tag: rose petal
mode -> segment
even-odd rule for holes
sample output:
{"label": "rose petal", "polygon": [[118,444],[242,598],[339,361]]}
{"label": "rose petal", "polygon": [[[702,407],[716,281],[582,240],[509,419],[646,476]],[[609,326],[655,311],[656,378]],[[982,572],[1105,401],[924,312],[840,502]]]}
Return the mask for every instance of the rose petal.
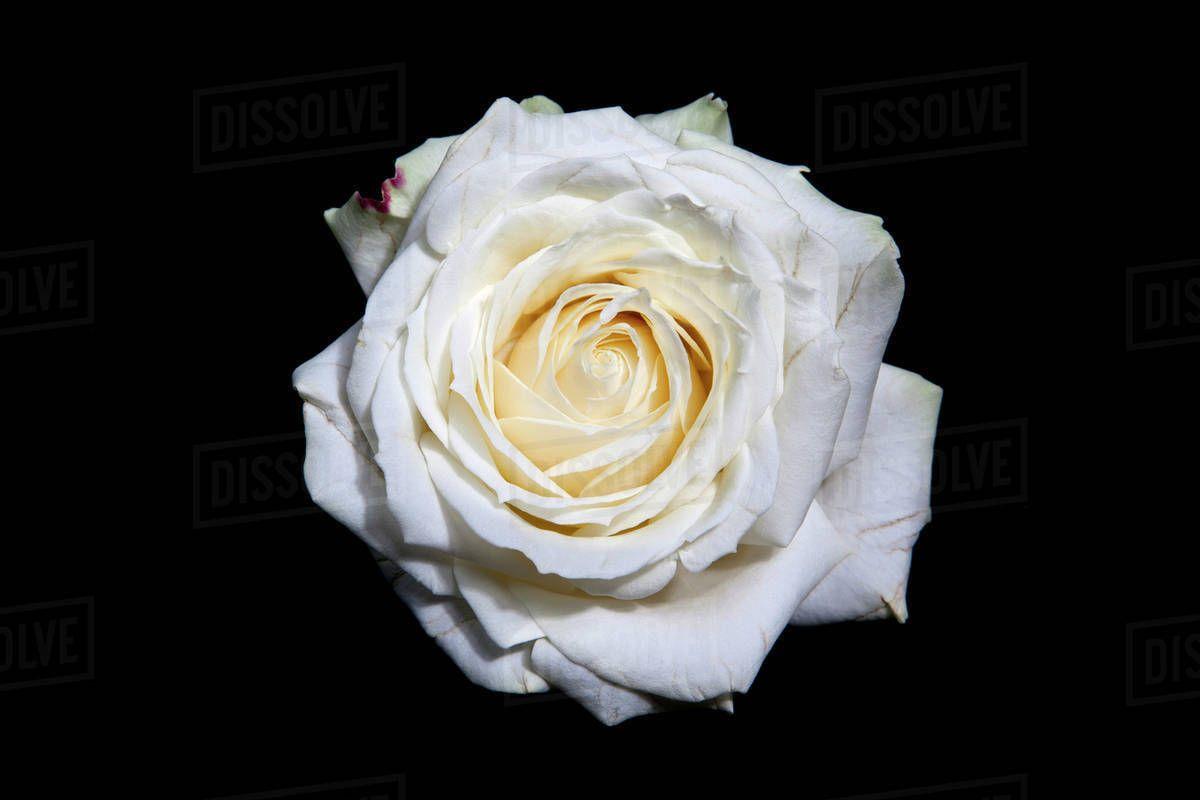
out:
{"label": "rose petal", "polygon": [[355,425],[346,403],[344,382],[359,327],[357,323],[324,351],[297,369],[292,377],[297,390],[306,401],[303,408],[306,445],[304,475],[309,494],[318,505],[375,549],[414,575],[431,591],[438,594],[453,594],[456,590],[450,560],[440,553],[406,545],[396,520],[388,510],[383,476],[370,457],[366,441]]}
{"label": "rose petal", "polygon": [[785,368],[784,389],[773,413],[780,449],[779,488],[770,507],[755,522],[745,541],[750,544],[786,545],[799,528],[809,507],[828,471],[851,388],[849,380],[839,365],[840,340],[814,302],[814,291],[790,279],[785,282],[788,328],[785,340]]}
{"label": "rose petal", "polygon": [[[673,710],[681,706],[666,699],[628,689],[604,680],[585,668],[569,660],[546,639],[534,643],[532,658],[535,669],[553,685],[581,704],[604,724],[611,726],[637,716]],[[732,695],[723,695],[707,703],[712,709],[733,713]]]}
{"label": "rose petal", "polygon": [[[833,245],[804,221],[799,212],[790,205],[768,178],[741,160],[709,150],[685,150],[671,157],[667,169],[704,202],[737,210],[737,220],[767,246],[775,262],[772,266],[816,291],[815,306],[825,311],[831,321],[835,319],[838,308],[839,256]],[[759,277],[760,283],[771,280],[771,274]]]}
{"label": "rose petal", "polygon": [[347,397],[359,426],[373,447],[377,447],[375,430],[370,411],[377,384],[382,380],[399,380],[400,375],[382,371],[382,365],[406,328],[408,318],[420,300],[440,262],[426,247],[418,244],[404,249],[381,278],[368,300],[346,383]]}
{"label": "rose petal", "polygon": [[604,724],[611,726],[633,717],[669,710],[665,704],[649,695],[624,688],[600,678],[593,673],[566,658],[561,652],[543,638],[533,645],[532,662],[534,667],[550,684],[564,692],[582,705]]}
{"label": "rose petal", "polygon": [[364,291],[369,294],[384,271],[393,260],[407,229],[412,213],[455,137],[429,138],[423,144],[396,160],[394,176],[383,182],[379,201],[355,193],[341,208],[329,209],[325,212],[325,220],[332,230]]}
{"label": "rose petal", "polygon": [[459,559],[455,560],[454,571],[460,593],[471,608],[490,638],[501,647],[508,648],[544,637],[543,633],[525,607],[508,589],[507,582],[486,570]]}
{"label": "rose petal", "polygon": [[835,469],[853,459],[858,450],[885,345],[898,315],[904,284],[897,262],[900,252],[878,217],[846,209],[832,202],[813,187],[803,176],[807,168],[782,165],[703,134],[684,131],[678,141],[679,147],[709,149],[747,163],[769,180],[788,204],[797,211],[804,223],[833,245],[839,256],[837,331],[844,343],[840,361],[851,383],[851,392],[831,469]]}
{"label": "rose petal", "polygon": [[564,113],[562,107],[552,100],[542,95],[536,95],[525,99],[518,103],[522,109],[531,113],[558,114]]}
{"label": "rose petal", "polygon": [[[641,189],[625,193],[578,214],[575,224],[581,226],[568,242],[545,249],[504,275],[508,257],[495,257],[495,248],[485,247],[511,222],[537,210],[520,209],[464,243],[446,262],[430,290],[408,322],[408,336],[403,362],[404,380],[428,427],[446,445],[450,445],[451,429],[445,414],[455,407],[449,399],[449,377],[453,371],[456,381],[466,379],[468,371],[451,365],[453,319],[471,308],[472,299],[505,292],[508,282],[518,283],[552,301],[560,288],[557,282],[587,280],[587,269],[612,270],[611,259],[645,255],[683,240],[679,230],[717,257],[722,242],[728,248],[730,232],[682,197],[673,197],[671,205]],[[751,284],[749,292],[735,293],[737,318],[722,310],[710,315],[710,345],[727,334],[734,354],[721,368],[738,369],[737,379],[730,378],[729,390],[709,394],[713,424],[697,424],[688,435],[695,441],[689,457],[676,459],[675,469],[664,471],[647,490],[623,505],[609,505],[619,497],[563,498],[539,471],[500,440],[498,427],[479,417],[488,434],[486,442],[464,427],[456,426],[456,455],[471,461],[470,469],[492,487],[498,496],[549,522],[561,525],[612,525],[615,531],[632,527],[665,510],[684,484],[702,470],[713,476],[733,456],[776,392],[763,389],[780,370],[774,338],[765,328],[765,315],[757,313],[759,297],[765,295],[774,303],[779,292],[761,292]],[[654,282],[652,262],[623,276],[626,282],[648,281],[659,302],[679,306],[690,299],[669,281]],[[498,485],[499,467],[489,466],[488,444],[513,467],[519,467],[540,494],[531,493],[529,485]],[[539,306],[540,297],[514,294],[488,301],[508,310]],[[489,260],[487,269],[479,269],[470,251],[477,247]],[[470,404],[473,395],[465,386],[461,396]],[[469,336],[458,350],[465,360]],[[476,327],[465,322],[461,326],[470,334]],[[562,264],[569,265],[570,275],[562,276]],[[678,258],[669,265],[678,270]],[[472,445],[473,453],[459,447]]]}
{"label": "rose petal", "polygon": [[[473,533],[445,503],[434,484],[419,444],[420,436],[428,436],[407,394],[403,380],[382,381],[372,401],[372,414],[378,421],[378,450],[374,456],[385,477],[387,506],[399,524],[404,543],[421,551],[430,550],[463,559],[524,579],[530,579],[538,573],[522,554],[494,546]],[[385,374],[398,375],[400,355],[403,349],[403,338],[389,353],[384,369]]]}
{"label": "rose petal", "polygon": [[849,553],[846,543],[818,507],[814,507],[788,548],[744,547],[699,573],[680,572],[664,591],[644,600],[628,601],[563,595],[515,582],[512,590],[523,601],[551,643],[571,660],[613,684],[682,701],[696,702],[748,689],[772,644],[803,597]]}
{"label": "rose petal", "polygon": [[498,205],[505,192],[536,168],[567,158],[603,158],[621,155],[659,167],[675,149],[616,107],[561,114],[530,113],[505,97],[495,101],[481,120],[455,141],[416,212],[402,246],[424,237],[442,254],[450,253],[466,232],[479,226],[482,216]]}
{"label": "rose petal", "polygon": [[635,600],[650,596],[663,589],[673,579],[677,569],[677,560],[673,557],[650,565],[628,576],[614,579],[573,579],[571,583],[591,595],[610,597],[623,600]]}
{"label": "rose petal", "polygon": [[[736,551],[740,543],[753,544],[748,534],[757,519],[772,503],[776,496],[779,479],[780,447],[774,421],[769,413],[760,420],[751,437],[732,462],[722,472],[722,488],[710,512],[713,526],[698,538],[680,549],[679,560],[689,571],[698,572],[708,567],[715,561]],[[721,508],[720,517],[712,513]]]}
{"label": "rose petal", "polygon": [[548,691],[549,687],[543,678],[534,671],[531,659],[532,644],[525,644],[510,648],[502,648],[490,639],[465,602],[460,599],[435,597],[408,575],[398,577],[394,584],[395,591],[409,606],[427,634],[431,636],[472,682],[494,691],[514,693],[536,693]]}
{"label": "rose petal", "polygon": [[914,374],[885,364],[880,372],[866,430],[858,457],[832,474],[818,493],[818,501],[838,531],[855,541],[856,552],[798,606],[791,620],[797,624],[814,624],[874,616],[888,608],[902,622],[907,616],[905,596],[912,547],[920,530],[930,518],[930,493],[933,444],[942,389]]}
{"label": "rose petal", "polygon": [[[463,520],[473,534],[464,543],[448,533],[445,547],[460,557],[480,563],[491,561],[486,554],[464,550],[475,542],[501,549],[515,550],[533,562],[539,572],[557,575],[570,579],[609,579],[625,577],[670,555],[685,541],[692,523],[702,518],[712,501],[711,492],[673,510],[638,531],[637,536],[593,537],[572,537],[537,527],[518,516],[444,448],[434,436],[427,433],[421,440],[421,450],[437,491]],[[427,532],[416,531],[422,542]]]}
{"label": "rose petal", "polygon": [[877,377],[887,343],[896,320],[904,291],[904,280],[895,258],[890,252],[882,251],[858,273],[838,317],[836,329],[842,345],[839,355],[840,364],[849,379],[851,389],[833,457],[830,464],[831,472],[857,457],[866,426]]}
{"label": "rose petal", "polygon": [[[780,164],[702,133],[684,131],[678,142],[680,149],[689,150],[699,148],[716,151],[752,166],[775,186],[784,200],[798,212],[804,222],[832,244],[838,251],[843,273],[853,276],[885,249],[899,258],[899,252],[892,237],[885,231],[880,217],[847,209],[828,199],[809,183],[802,173],[809,172],[807,167]],[[843,304],[846,298],[843,294],[839,299]]]}
{"label": "rose petal", "polygon": [[675,143],[682,131],[688,130],[713,136],[732,145],[733,140],[726,102],[711,93],[685,106],[656,114],[643,114],[636,117],[637,121],[668,142]]}

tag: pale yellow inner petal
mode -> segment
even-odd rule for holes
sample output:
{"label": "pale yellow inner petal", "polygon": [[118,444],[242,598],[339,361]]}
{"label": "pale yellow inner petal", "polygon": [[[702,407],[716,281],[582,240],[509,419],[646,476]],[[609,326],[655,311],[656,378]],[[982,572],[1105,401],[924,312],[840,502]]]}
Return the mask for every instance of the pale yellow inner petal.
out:
{"label": "pale yellow inner petal", "polygon": [[[697,334],[657,306],[646,290],[634,289],[611,273],[568,288],[547,308],[524,315],[511,335],[491,353],[495,417],[508,440],[563,490],[574,497],[599,497],[646,485],[670,464],[705,401],[712,380],[707,353],[697,342]],[[505,467],[500,461],[505,478],[521,486],[529,483]]]}

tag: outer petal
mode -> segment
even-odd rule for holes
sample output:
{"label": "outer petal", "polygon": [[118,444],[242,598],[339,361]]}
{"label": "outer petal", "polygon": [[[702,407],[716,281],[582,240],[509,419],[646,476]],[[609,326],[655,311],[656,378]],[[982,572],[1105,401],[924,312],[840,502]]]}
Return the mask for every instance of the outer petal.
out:
{"label": "outer petal", "polygon": [[768,179],[787,203],[797,211],[803,221],[834,246],[840,259],[836,328],[845,345],[841,355],[842,366],[851,382],[851,393],[831,467],[835,469],[849,461],[856,455],[865,425],[879,365],[889,336],[897,318],[904,287],[903,279],[896,261],[900,252],[878,217],[846,209],[832,202],[813,187],[803,175],[807,168],[779,164],[707,135],[686,131],[679,136],[678,145],[684,149],[696,148],[711,149],[749,164]]}
{"label": "outer petal", "polygon": [[403,382],[398,377],[400,351],[403,347],[403,339],[388,353],[384,369],[392,373],[393,379],[381,382],[370,406],[378,423],[378,450],[374,457],[386,479],[386,503],[395,519],[399,521],[404,543],[423,552],[428,550],[450,555],[522,577],[533,570],[528,561],[518,553],[493,546],[464,528],[460,518],[447,508],[431,480],[430,470],[418,445],[418,439],[424,430]]}
{"label": "outer petal", "polygon": [[304,472],[307,489],[317,504],[379,552],[402,566],[431,591],[440,594],[454,594],[455,582],[449,559],[435,552],[405,545],[397,521],[388,510],[383,476],[370,457],[369,447],[350,414],[344,390],[345,377],[359,327],[357,323],[324,351],[297,369],[293,378],[296,388],[305,400],[304,409],[306,448]]}
{"label": "outer petal", "polygon": [[489,637],[501,647],[509,647],[542,638],[544,635],[522,603],[510,592],[504,580],[488,571],[461,560],[455,560],[455,574],[460,592],[475,614]]}
{"label": "outer petal", "polygon": [[676,700],[697,702],[748,689],[762,662],[795,607],[848,552],[846,543],[816,506],[788,548],[746,546],[700,573],[680,571],[662,592],[637,602],[558,594],[519,582],[512,585],[552,644],[569,659],[610,683]]}
{"label": "outer petal", "polygon": [[410,607],[427,634],[433,637],[472,682],[492,690],[513,693],[535,693],[548,691],[548,685],[533,669],[530,644],[504,649],[493,642],[465,603],[460,599],[435,597],[408,575],[392,575],[397,593]]}
{"label": "outer petal", "polygon": [[885,364],[879,375],[866,431],[858,458],[830,475],[818,495],[818,501],[838,531],[854,541],[856,552],[798,606],[791,620],[797,624],[812,624],[878,616],[888,609],[902,621],[906,618],[905,594],[912,547],[920,530],[930,517],[930,489],[933,442],[942,389],[914,374]]}
{"label": "outer petal", "polygon": [[[678,704],[641,692],[628,689],[600,678],[590,671],[566,658],[561,652],[543,638],[534,644],[532,656],[534,668],[554,686],[560,689],[582,705],[603,723],[611,726],[633,717],[679,708]],[[731,695],[724,695],[709,702],[711,708],[733,713],[733,703]]]}
{"label": "outer petal", "polygon": [[843,208],[827,198],[808,182],[804,175],[809,170],[805,167],[780,164],[723,141],[718,138],[693,131],[684,131],[676,144],[683,149],[711,149],[739,160],[753,167],[775,185],[780,194],[801,216],[805,223],[816,230],[837,249],[844,273],[851,277],[872,261],[881,250],[887,250],[898,257],[899,251],[891,237],[884,229],[880,217]]}
{"label": "outer petal", "polygon": [[385,272],[368,298],[361,331],[346,384],[348,399],[361,428],[373,446],[378,447],[371,409],[377,384],[387,377],[383,372],[383,365],[405,330],[408,316],[419,302],[440,262],[437,257],[420,244],[405,247]]}
{"label": "outer petal", "polygon": [[[721,489],[713,505],[712,526],[701,537],[679,549],[679,560],[689,571],[698,572],[707,568],[715,561],[737,550],[739,543],[756,544],[747,537],[756,521],[773,503],[780,476],[780,442],[772,415],[769,411],[760,421],[751,437],[731,463],[723,469]],[[785,546],[796,532],[797,524],[785,541],[778,544]]]}
{"label": "outer petal", "polygon": [[771,251],[776,268],[816,291],[815,307],[821,309],[831,322],[836,318],[840,264],[838,251],[814,229],[805,222],[803,217],[786,201],[773,183],[753,167],[738,159],[710,150],[685,150],[671,157],[668,170],[706,203],[734,210],[740,223],[752,231]]}
{"label": "outer petal", "polygon": [[399,243],[403,238],[414,210],[455,137],[429,138],[413,151],[396,159],[394,176],[382,182],[380,200],[365,198],[357,192],[340,208],[325,211],[325,220],[334,233],[364,291],[369,294],[384,271],[395,257]]}
{"label": "outer petal", "polygon": [[591,672],[566,658],[561,652],[543,638],[534,644],[532,657],[534,668],[552,685],[560,689],[582,705],[604,724],[612,726],[630,718],[666,710],[661,703],[649,695],[628,689],[601,679]]}
{"label": "outer petal", "polygon": [[850,392],[850,382],[839,364],[840,340],[818,309],[814,291],[788,279],[785,283],[788,325],[784,351],[785,365],[783,394],[774,411],[774,421],[778,431],[780,458],[778,487],[771,505],[755,522],[746,543],[786,546],[803,523],[806,513],[827,473]]}
{"label": "outer petal", "polygon": [[562,114],[530,113],[508,98],[502,98],[494,102],[482,119],[454,142],[414,215],[402,246],[424,237],[432,248],[443,255],[449,253],[463,237],[500,204],[506,193],[531,171],[564,158],[601,158],[625,154],[635,161],[660,166],[677,149],[646,129],[618,108],[599,109]]}
{"label": "outer petal", "polygon": [[682,131],[687,130],[712,136],[731,145],[733,140],[726,102],[710,93],[686,106],[660,113],[639,115],[636,120],[667,141],[675,143]]}
{"label": "outer petal", "polygon": [[876,258],[856,273],[837,320],[836,330],[843,343],[840,353],[840,363],[849,379],[851,390],[830,469],[837,469],[857,456],[866,426],[878,373],[890,334],[897,318],[904,290],[904,280],[893,254],[882,250]]}
{"label": "outer petal", "polygon": [[648,597],[658,592],[672,580],[677,570],[677,559],[673,556],[641,569],[629,576],[615,579],[573,579],[571,583],[589,594],[605,596],[627,600]]}

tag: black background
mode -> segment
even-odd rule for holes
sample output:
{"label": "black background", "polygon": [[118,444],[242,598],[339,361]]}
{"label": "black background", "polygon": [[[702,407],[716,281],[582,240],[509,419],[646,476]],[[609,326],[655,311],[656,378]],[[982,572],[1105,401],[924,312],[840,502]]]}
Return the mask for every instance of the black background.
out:
{"label": "black background", "polygon": [[[185,117],[146,161],[115,164],[137,197],[118,201],[98,188],[89,164],[100,157],[67,121],[116,113],[95,91],[75,105],[55,101],[31,86],[8,98],[30,112],[6,158],[14,170],[26,153],[70,153],[9,199],[2,250],[96,239],[97,322],[92,326],[0,337],[0,356],[9,374],[12,436],[6,492],[28,514],[11,557],[0,559],[2,605],[96,595],[101,663],[95,681],[0,693],[12,755],[52,786],[80,763],[84,782],[104,764],[138,783],[151,760],[172,774],[159,796],[203,798],[402,773],[410,796],[449,796],[485,786],[541,795],[743,792],[782,782],[795,797],[831,798],[1027,772],[1031,798],[1076,796],[1097,783],[1136,796],[1165,797],[1165,775],[1182,772],[1186,724],[1194,732],[1196,701],[1124,708],[1125,624],[1199,612],[1194,517],[1178,514],[1195,487],[1195,344],[1125,353],[1121,325],[1125,269],[1196,256],[1194,195],[1175,191],[1197,176],[1183,117],[1182,63],[1165,54],[1142,73],[1097,72],[1015,45],[872,55],[823,47],[793,58],[685,58],[652,70],[635,58],[600,69],[592,58],[548,69],[531,57],[500,54],[451,70],[442,57],[311,52],[282,59],[233,50],[196,57],[160,100],[185,112],[191,90],[405,60],[405,145],[467,129],[497,96],[548,95],[569,110],[620,104],[632,114],[675,108],[710,90],[729,101],[735,142],[779,162],[812,163],[817,89],[1023,62],[1029,63],[1028,147],[812,174],[813,184],[841,205],[881,215],[900,246],[908,292],[885,358],[944,387],[941,428],[1026,420],[1028,500],[942,513],[923,532],[913,555],[908,621],[785,630],[733,716],[688,711],[636,719],[609,730],[568,699],[512,700],[471,685],[418,626],[354,536],[319,512],[196,529],[189,464],[201,444],[298,433],[303,427],[289,373],[361,317],[364,298],[320,213],[388,177],[396,153],[385,149],[189,175]],[[106,726],[136,714],[153,750],[130,745],[114,760],[97,756]],[[128,416],[139,440],[164,448],[164,460],[142,459],[134,479],[120,452]],[[122,568],[155,587],[100,586],[98,563],[118,553]],[[70,756],[58,764],[25,759],[47,742]],[[1083,101],[1071,88],[1103,81],[1106,103]],[[90,413],[98,399],[121,408],[122,422]],[[128,345],[100,344],[105,330],[131,335]],[[112,688],[115,704],[101,707],[97,691]]]}

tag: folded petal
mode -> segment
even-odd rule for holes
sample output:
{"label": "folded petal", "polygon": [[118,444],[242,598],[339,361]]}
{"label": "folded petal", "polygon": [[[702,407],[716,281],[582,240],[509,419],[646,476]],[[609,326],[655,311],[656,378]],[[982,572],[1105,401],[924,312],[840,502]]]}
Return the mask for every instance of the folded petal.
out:
{"label": "folded petal", "polygon": [[613,579],[574,579],[570,583],[589,594],[626,600],[631,599],[639,599],[650,596],[662,590],[673,578],[677,569],[677,558],[671,557],[645,567],[629,576]]}
{"label": "folded petal", "polygon": [[[606,681],[585,668],[569,660],[546,639],[534,643],[532,657],[535,669],[554,686],[567,694],[582,705],[604,724],[612,726],[633,717],[676,709],[679,704]],[[710,708],[733,713],[733,701],[729,694],[708,702]]]}
{"label": "folded petal", "polygon": [[365,293],[369,294],[380,276],[394,257],[408,225],[408,220],[381,211],[356,192],[342,207],[326,209],[324,219],[336,238],[357,280]]}
{"label": "folded petal", "polygon": [[297,369],[293,375],[294,384],[305,401],[303,408],[306,444],[304,471],[306,485],[313,500],[328,513],[351,530],[373,548],[415,576],[429,590],[438,594],[454,594],[455,583],[450,560],[438,552],[405,545],[399,526],[387,506],[383,475],[372,459],[366,440],[356,426],[347,404],[344,383],[359,327],[357,323],[324,351]]}
{"label": "folded petal", "polygon": [[[431,475],[435,490],[470,532],[464,536],[456,535],[453,524],[444,531],[432,531],[429,525],[414,531],[413,535],[435,547],[446,548],[459,557],[483,564],[495,563],[495,554],[506,553],[513,559],[528,559],[541,574],[551,573],[572,580],[625,578],[670,556],[686,538],[697,521],[702,520],[711,503],[712,491],[662,517],[631,535],[607,537],[577,537],[557,533],[532,525],[516,514],[448,452],[432,434],[426,433],[421,440],[418,455],[428,467],[414,482],[424,483],[425,475]],[[398,482],[415,473],[399,470],[395,474]],[[500,566],[509,575],[517,574],[509,566]]]}
{"label": "folded petal", "polygon": [[388,376],[382,372],[383,364],[406,329],[407,319],[419,302],[440,262],[437,257],[421,244],[405,247],[385,272],[369,297],[346,383],[348,400],[361,429],[373,446],[377,448],[374,424],[371,415],[371,407],[377,384]]}
{"label": "folded petal", "polygon": [[837,530],[852,541],[855,552],[799,604],[791,619],[794,624],[813,624],[878,616],[889,609],[902,622],[906,617],[905,593],[912,547],[920,530],[930,518],[930,492],[933,445],[942,390],[914,374],[885,364],[880,372],[859,456],[833,473],[819,491],[818,501]]}
{"label": "folded petal", "polygon": [[855,276],[837,319],[836,330],[842,344],[839,356],[841,366],[850,381],[850,393],[830,467],[833,471],[857,456],[866,426],[878,373],[890,334],[897,318],[904,290],[904,281],[894,255],[887,251],[880,251],[874,260],[867,264]]}
{"label": "folded petal", "polygon": [[714,699],[733,691],[747,691],[765,657],[797,605],[850,551],[819,508],[814,507],[788,548],[746,546],[699,573],[680,571],[664,590],[646,599],[625,601],[599,597],[560,594],[522,583],[513,583],[513,592],[523,601],[551,643],[569,659],[613,684],[675,700],[694,702]]}
{"label": "folded petal", "polygon": [[831,201],[808,182],[804,175],[807,167],[784,165],[762,157],[702,132],[683,131],[677,143],[681,149],[710,149],[737,159],[753,167],[774,184],[786,202],[800,214],[805,223],[817,231],[837,249],[845,273],[852,276],[872,261],[881,250],[888,250],[898,257],[899,252],[892,238],[884,229],[880,217],[847,209]]}
{"label": "folded petal", "polygon": [[659,167],[676,149],[617,108],[596,109],[563,114],[531,113],[509,99],[502,98],[494,102],[482,119],[454,142],[437,174],[433,178],[401,244],[405,246],[424,237],[436,251],[447,255],[469,230],[478,227],[482,219],[501,205],[505,194],[530,172],[563,159],[622,156]]}
{"label": "folded petal", "polygon": [[780,271],[818,292],[813,300],[831,321],[836,317],[840,263],[837,249],[805,220],[803,215],[790,205],[777,186],[768,178],[745,161],[711,150],[682,150],[669,160],[668,170],[705,203],[735,210],[737,220],[769,247],[775,271]]}
{"label": "folded petal", "polygon": [[511,648],[502,648],[490,639],[479,621],[461,599],[435,597],[408,575],[401,575],[395,580],[394,587],[397,593],[409,606],[427,634],[431,636],[471,681],[490,690],[512,693],[537,693],[549,690],[546,681],[534,671],[531,659],[532,645],[527,643]]}
{"label": "folded petal", "polygon": [[785,282],[788,327],[785,339],[785,365],[783,393],[773,412],[778,435],[780,455],[778,488],[771,506],[756,520],[746,541],[752,544],[786,545],[804,521],[805,515],[828,471],[851,390],[850,381],[838,362],[842,342],[814,302],[815,291],[789,279]]}
{"label": "folded petal", "polygon": [[806,224],[836,249],[839,262],[836,328],[845,345],[841,354],[842,366],[850,380],[851,392],[831,468],[835,469],[853,459],[858,451],[883,350],[898,315],[904,284],[897,262],[900,252],[878,217],[846,209],[829,200],[809,183],[803,174],[808,168],[779,164],[702,133],[684,131],[676,144],[683,149],[709,149],[742,161],[767,178]]}
{"label": "folded petal", "polygon": [[311,403],[305,403],[306,453],[304,471],[306,486],[317,505],[364,540],[370,547],[411,574],[434,594],[451,595],[457,592],[450,559],[437,551],[405,545],[399,527],[387,507],[382,478],[377,469],[337,431],[327,415]]}
{"label": "folded petal", "polygon": [[563,656],[561,652],[543,638],[533,645],[532,662],[535,669],[553,686],[564,692],[582,705],[604,724],[612,726],[633,717],[659,712],[667,709],[662,703],[649,695],[624,688],[604,680]]}
{"label": "folded petal", "polygon": [[487,570],[458,559],[455,563],[454,570],[460,594],[470,607],[491,639],[502,647],[513,647],[520,644],[542,638],[544,635],[525,607],[510,591],[505,580]]}
{"label": "folded petal", "polygon": [[371,404],[372,413],[378,424],[378,450],[374,457],[386,480],[385,502],[395,520],[399,521],[399,534],[406,546],[419,551],[434,551],[521,577],[536,573],[529,561],[518,553],[493,546],[470,531],[453,511],[447,507],[431,479],[429,467],[419,445],[419,437],[427,434],[399,375],[399,357],[404,345],[402,339],[386,356],[384,373]]}
{"label": "folded petal", "polygon": [[[714,562],[736,551],[741,543],[752,544],[772,543],[751,541],[754,523],[776,501],[780,474],[780,452],[782,448],[772,414],[768,412],[760,421],[750,439],[733,460],[722,472],[721,487],[710,511],[710,527],[703,535],[680,549],[679,560],[688,571],[698,572],[708,567]],[[785,541],[779,542],[784,547],[800,525],[797,524]]]}

